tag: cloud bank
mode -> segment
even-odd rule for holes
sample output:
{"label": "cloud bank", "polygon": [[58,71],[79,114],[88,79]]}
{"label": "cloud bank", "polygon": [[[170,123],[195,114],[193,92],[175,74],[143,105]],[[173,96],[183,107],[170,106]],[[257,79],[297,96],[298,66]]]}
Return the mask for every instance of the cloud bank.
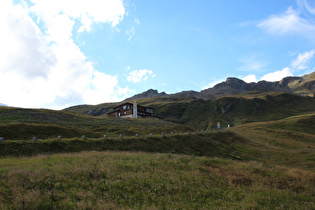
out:
{"label": "cloud bank", "polygon": [[0,67],[0,83],[2,87],[0,91],[0,97],[2,102],[11,106],[39,108],[53,108],[58,109],[77,104],[95,104],[107,101],[118,101],[129,89],[119,87],[117,77],[96,70],[78,46],[74,42],[72,37],[74,29],[78,28],[78,32],[90,31],[94,23],[110,24],[113,28],[123,20],[125,13],[125,9],[122,0],[101,1],[95,0],[83,0],[79,1],[73,0],[32,0],[28,5],[24,0],[15,5],[11,0],[0,0],[0,7],[0,54],[1,58]]}

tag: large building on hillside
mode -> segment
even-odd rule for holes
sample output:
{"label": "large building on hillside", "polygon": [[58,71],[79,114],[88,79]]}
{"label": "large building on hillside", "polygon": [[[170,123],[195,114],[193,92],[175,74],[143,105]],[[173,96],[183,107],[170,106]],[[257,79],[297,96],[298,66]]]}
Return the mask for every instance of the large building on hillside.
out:
{"label": "large building on hillside", "polygon": [[120,105],[113,108],[115,110],[107,114],[111,117],[130,118],[140,118],[157,119],[161,119],[157,117],[154,117],[153,108],[140,106],[135,102],[133,104],[131,103],[124,103]]}

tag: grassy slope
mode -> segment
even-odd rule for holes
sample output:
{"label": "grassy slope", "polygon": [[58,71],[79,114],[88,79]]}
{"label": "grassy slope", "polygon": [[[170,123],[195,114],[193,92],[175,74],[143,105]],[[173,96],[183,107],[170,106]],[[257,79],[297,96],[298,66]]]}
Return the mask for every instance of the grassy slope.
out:
{"label": "grassy slope", "polygon": [[106,103],[95,105],[83,105],[73,106],[65,109],[65,111],[69,111],[78,113],[83,114],[94,116],[100,116],[105,114],[103,113],[107,113],[111,111],[113,107],[114,107],[120,104],[120,102],[116,102],[118,103]]}
{"label": "grassy slope", "polygon": [[[161,137],[158,126],[152,127],[154,136],[142,133],[138,139],[132,135],[124,135],[122,140],[117,135],[108,135],[108,139],[100,138],[92,139],[89,135],[87,140],[83,140],[79,138],[67,139],[60,140],[52,138],[51,140],[40,140],[36,142],[29,140],[4,141],[0,150],[0,156],[10,156],[31,155],[61,152],[75,152],[87,150],[110,150],[133,151],[159,152],[211,156],[244,160],[255,160],[275,164],[280,164],[286,166],[292,166],[304,169],[315,168],[313,155],[315,146],[314,142],[315,136],[313,126],[315,123],[315,114],[306,114],[275,121],[251,123],[233,127],[230,132],[206,132],[197,134],[193,133],[189,135],[186,133],[180,135],[178,129],[174,136],[166,132],[167,136]],[[134,127],[125,132],[135,132],[138,127]],[[180,125],[172,124],[168,129],[175,128]]]}
{"label": "grassy slope", "polygon": [[251,150],[256,150],[256,156],[260,161],[269,163],[270,164],[277,164],[310,170],[315,170],[315,161],[314,157],[315,151],[315,133],[314,129],[315,119],[315,114],[304,115],[296,116],[276,121],[251,123],[232,128],[233,132],[247,139],[249,143],[245,146]]}
{"label": "grassy slope", "polygon": [[100,117],[94,117],[66,111],[57,111],[42,109],[26,109],[6,107],[0,107],[0,136],[6,139],[29,139],[35,136],[39,138],[55,138],[60,135],[67,138],[78,137],[85,135],[91,137],[102,137],[105,133],[109,136],[118,136],[119,134],[128,135],[143,134],[167,132],[167,133],[172,132],[187,131],[192,129],[187,126],[181,125],[161,120],[150,120],[128,119],[110,118],[106,116]]}
{"label": "grassy slope", "polygon": [[106,138],[94,139],[88,138],[84,140],[78,138],[68,139],[61,139],[39,140],[35,142],[31,140],[5,141],[1,143],[0,152],[0,157],[11,156],[29,156],[41,154],[49,154],[69,152],[74,152],[95,150],[100,151],[112,150],[125,151],[143,151],[148,152],[171,153],[183,154],[199,156],[212,156],[235,159],[253,159],[249,154],[240,155],[240,151],[243,152],[242,145],[244,145],[247,140],[231,132],[211,132],[213,133],[185,134],[172,135],[168,134],[161,137],[161,135],[133,137],[113,138]]}

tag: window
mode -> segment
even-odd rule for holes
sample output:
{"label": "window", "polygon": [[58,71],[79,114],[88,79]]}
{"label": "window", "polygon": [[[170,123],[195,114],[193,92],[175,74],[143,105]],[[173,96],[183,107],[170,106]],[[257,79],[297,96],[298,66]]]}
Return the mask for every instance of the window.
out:
{"label": "window", "polygon": [[126,109],[126,106],[123,106],[123,109]]}

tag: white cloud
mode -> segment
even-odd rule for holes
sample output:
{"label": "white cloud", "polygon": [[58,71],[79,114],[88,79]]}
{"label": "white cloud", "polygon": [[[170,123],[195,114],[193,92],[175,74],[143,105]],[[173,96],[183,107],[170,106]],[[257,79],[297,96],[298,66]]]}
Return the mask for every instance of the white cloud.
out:
{"label": "white cloud", "polygon": [[290,70],[291,69],[287,67],[282,70],[280,70],[264,75],[261,79],[261,80],[270,81],[278,81],[284,78],[284,77],[293,76],[292,71]]}
{"label": "white cloud", "polygon": [[118,97],[114,94],[121,95],[123,92],[124,94],[128,93],[129,89],[127,88],[122,90],[118,87],[117,89],[118,83],[118,81],[116,76],[107,75],[107,74],[96,71],[94,71],[93,74],[93,78],[91,78],[89,84],[91,88],[84,92],[83,97],[85,101],[87,101],[92,104],[97,104],[105,102],[103,98],[112,99],[111,101],[115,101]]}
{"label": "white cloud", "polygon": [[127,87],[123,88],[119,88],[117,92],[118,95],[122,95],[124,99],[125,98],[130,97],[130,94],[134,94],[137,92],[134,90],[132,90]]}
{"label": "white cloud", "polygon": [[115,27],[123,18],[125,11],[121,0],[105,1],[101,1],[91,0],[87,1],[61,0],[31,0],[33,6],[28,6],[25,2],[15,5],[9,0],[0,0],[0,26],[1,30],[0,37],[0,55],[1,59],[0,66],[0,83],[2,87],[0,91],[1,102],[13,106],[27,107],[62,108],[72,105],[85,103],[94,104],[109,101],[116,101],[120,99],[120,93],[124,94],[128,93],[129,88],[120,88],[116,77],[96,70],[77,45],[73,42],[72,33],[75,24],[80,23],[86,31],[91,30],[91,25],[96,22],[108,23]]}
{"label": "white cloud", "polygon": [[54,17],[59,16],[61,13],[73,19],[79,20],[86,30],[90,30],[90,26],[92,22],[99,23],[111,23],[112,26],[116,26],[120,22],[122,21],[125,14],[125,9],[122,0],[102,0],[104,1],[96,0],[35,0],[30,0],[35,6],[31,6],[31,11],[35,12],[37,16],[41,17],[44,23],[48,24],[47,27],[52,22]]}
{"label": "white cloud", "polygon": [[313,50],[315,49],[311,50],[302,54],[300,53],[297,58],[293,61],[291,65],[292,65],[293,69],[298,70],[303,70],[309,67],[307,66],[308,62],[312,59],[314,54],[315,54],[315,50]]}
{"label": "white cloud", "polygon": [[257,80],[256,75],[249,75],[247,76],[242,78],[242,80],[246,82],[246,83],[257,82]]}
{"label": "white cloud", "polygon": [[310,21],[304,18],[300,17],[300,12],[295,10],[291,7],[289,7],[285,13],[280,15],[273,15],[259,24],[258,23],[258,27],[259,27],[266,30],[270,33],[275,34],[280,34],[293,33],[306,36],[313,38],[314,38],[315,29],[315,25]]}
{"label": "white cloud", "polygon": [[51,49],[46,47],[48,42],[35,24],[21,6],[17,6],[13,7],[7,4],[2,4],[9,1],[1,1],[0,6],[3,9],[0,12],[0,24],[1,28],[0,39],[0,55],[1,59],[0,66],[0,73],[16,73],[24,77],[31,78],[40,76],[43,77],[47,77],[47,73],[50,69],[50,66],[55,65],[56,59]]}
{"label": "white cloud", "polygon": [[77,32],[80,32],[78,33],[85,31],[89,32],[91,29],[92,20],[90,19],[86,13],[84,13],[81,15],[81,19],[82,25],[78,30]]}
{"label": "white cloud", "polygon": [[151,74],[153,78],[154,76],[155,78],[155,76],[151,70],[147,70],[143,69],[145,70],[135,70],[130,72],[127,78],[128,81],[138,83],[136,82],[140,82],[148,79]]}

